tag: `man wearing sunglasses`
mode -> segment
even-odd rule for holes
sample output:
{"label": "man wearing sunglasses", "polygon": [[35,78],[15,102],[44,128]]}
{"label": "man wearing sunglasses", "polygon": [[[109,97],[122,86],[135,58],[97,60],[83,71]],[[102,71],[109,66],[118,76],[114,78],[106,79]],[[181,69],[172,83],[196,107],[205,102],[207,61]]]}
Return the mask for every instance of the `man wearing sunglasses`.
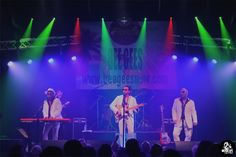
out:
{"label": "man wearing sunglasses", "polygon": [[188,91],[186,88],[182,88],[180,91],[180,97],[175,99],[173,104],[172,111],[172,118],[174,123],[174,127],[173,134],[174,141],[180,141],[180,137],[179,136],[182,130],[183,129],[184,129],[185,135],[185,141],[191,141],[191,139],[193,131],[193,126],[196,126],[198,122],[197,119],[197,114],[194,101],[188,98]]}
{"label": "man wearing sunglasses", "polygon": [[134,129],[134,112],[137,112],[137,108],[136,108],[138,105],[135,97],[131,96],[131,87],[127,85],[126,84],[123,88],[123,95],[118,95],[110,105],[110,109],[114,112],[116,120],[116,121],[119,125],[119,139],[120,145],[121,145],[125,143],[123,140],[123,119],[124,121],[124,128],[127,128],[128,132],[128,138],[135,138]]}

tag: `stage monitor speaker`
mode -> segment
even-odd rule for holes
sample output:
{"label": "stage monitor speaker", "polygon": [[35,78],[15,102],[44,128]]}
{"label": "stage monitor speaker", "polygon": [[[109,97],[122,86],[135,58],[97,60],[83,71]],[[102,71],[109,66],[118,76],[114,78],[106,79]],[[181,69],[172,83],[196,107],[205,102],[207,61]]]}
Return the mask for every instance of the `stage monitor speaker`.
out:
{"label": "stage monitor speaker", "polygon": [[136,133],[136,137],[138,141],[142,142],[143,141],[159,141],[160,137],[160,132],[156,131],[137,131]]}
{"label": "stage monitor speaker", "polygon": [[178,141],[180,142],[175,142],[175,146],[176,150],[181,151],[191,151],[193,146],[199,143],[198,141],[193,141],[189,142],[183,141]]}
{"label": "stage monitor speaker", "polygon": [[82,132],[82,137],[80,138],[84,138],[86,140],[91,140],[96,141],[94,140],[101,141],[112,141],[114,140],[117,133],[114,131],[95,131],[91,132]]}
{"label": "stage monitor speaker", "polygon": [[42,145],[43,149],[49,146],[55,146],[61,148],[62,150],[64,145],[66,141],[67,140],[44,140],[43,142],[42,140]]}

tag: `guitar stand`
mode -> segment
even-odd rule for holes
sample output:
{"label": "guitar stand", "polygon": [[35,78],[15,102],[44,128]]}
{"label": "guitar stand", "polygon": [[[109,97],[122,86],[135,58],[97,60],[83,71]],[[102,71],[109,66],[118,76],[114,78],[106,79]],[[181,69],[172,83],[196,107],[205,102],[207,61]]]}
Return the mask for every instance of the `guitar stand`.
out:
{"label": "guitar stand", "polygon": [[143,105],[142,115],[142,119],[139,123],[137,127],[139,129],[141,129],[150,128],[151,126],[148,121],[149,120],[146,120],[144,115],[145,113],[145,108]]}
{"label": "guitar stand", "polygon": [[138,125],[138,127],[136,128],[141,129],[139,128],[143,129],[146,128],[150,128],[152,126],[150,125],[149,125],[148,121],[144,119],[142,119]]}

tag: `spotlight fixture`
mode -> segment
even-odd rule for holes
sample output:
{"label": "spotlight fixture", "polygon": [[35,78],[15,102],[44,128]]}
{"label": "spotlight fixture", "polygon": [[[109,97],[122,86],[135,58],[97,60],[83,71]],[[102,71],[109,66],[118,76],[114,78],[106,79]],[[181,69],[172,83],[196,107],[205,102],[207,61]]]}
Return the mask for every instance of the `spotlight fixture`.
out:
{"label": "spotlight fixture", "polygon": [[197,57],[193,57],[193,62],[197,63],[199,60]]}
{"label": "spotlight fixture", "polygon": [[175,60],[177,60],[178,57],[176,55],[172,55],[172,59]]}
{"label": "spotlight fixture", "polygon": [[77,57],[76,56],[72,56],[71,59],[72,61],[76,61],[77,59]]}
{"label": "spotlight fixture", "polygon": [[29,64],[32,64],[33,61],[30,59],[26,62]]}
{"label": "spotlight fixture", "polygon": [[48,63],[52,64],[53,62],[54,64],[54,59],[52,58],[51,57],[48,61]]}
{"label": "spotlight fixture", "polygon": [[6,64],[10,67],[14,65],[15,64],[11,61],[10,61]]}
{"label": "spotlight fixture", "polygon": [[217,60],[216,59],[212,59],[212,63],[215,64],[217,63]]}

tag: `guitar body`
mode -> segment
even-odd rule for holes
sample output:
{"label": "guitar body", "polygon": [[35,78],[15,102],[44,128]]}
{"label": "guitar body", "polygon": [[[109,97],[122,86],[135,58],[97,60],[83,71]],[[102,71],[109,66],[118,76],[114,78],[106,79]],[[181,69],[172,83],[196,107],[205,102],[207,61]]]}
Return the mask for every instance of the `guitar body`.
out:
{"label": "guitar body", "polygon": [[[123,108],[121,105],[117,105],[116,108],[119,110],[117,111],[119,112],[115,113],[114,117],[115,115],[115,122],[117,123],[123,118],[123,115],[121,114],[123,111],[122,112]],[[125,106],[125,116],[124,116],[126,119],[130,116],[131,116],[129,112],[128,111],[137,109],[138,108],[142,106],[144,106],[144,104],[140,104],[140,105],[129,107]]]}
{"label": "guitar body", "polygon": [[160,136],[160,143],[164,145],[171,143],[170,142],[170,138],[167,132],[165,132],[161,131]]}
{"label": "guitar body", "polygon": [[165,130],[164,118],[164,114],[163,113],[164,109],[163,105],[160,105],[161,114],[161,118],[162,124],[160,135],[160,144],[161,144],[165,145],[170,143],[171,142],[170,138],[168,134]]}
{"label": "guitar body", "polygon": [[[123,118],[122,114],[117,112],[115,115],[115,122],[117,123]],[[125,113],[125,117],[124,115],[125,119],[128,119],[129,116],[132,116],[128,113]]]}
{"label": "guitar body", "polygon": [[122,115],[121,114],[117,112],[115,115],[115,122],[117,123],[122,119]]}

